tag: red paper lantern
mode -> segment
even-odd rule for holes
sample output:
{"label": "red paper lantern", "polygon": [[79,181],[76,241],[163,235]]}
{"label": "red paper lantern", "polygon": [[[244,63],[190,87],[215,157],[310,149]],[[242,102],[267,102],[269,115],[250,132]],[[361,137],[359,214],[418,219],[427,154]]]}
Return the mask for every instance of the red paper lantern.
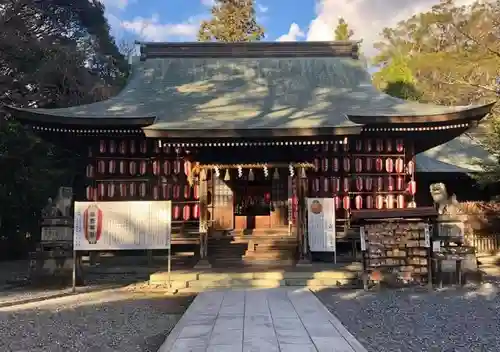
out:
{"label": "red paper lantern", "polygon": [[173,218],[174,220],[178,220],[180,216],[180,207],[177,205],[176,204],[173,208]]}
{"label": "red paper lantern", "polygon": [[400,191],[404,189],[404,178],[402,176],[398,176],[396,179],[396,190]]}
{"label": "red paper lantern", "polygon": [[139,148],[141,153],[146,154],[147,152],[147,142],[146,140],[142,140],[140,143]]}
{"label": "red paper lantern", "polygon": [[366,168],[365,166],[366,171],[371,171],[373,167],[373,159],[369,157],[365,159],[365,164]]}
{"label": "red paper lantern", "polygon": [[95,191],[93,187],[89,185],[89,186],[86,187],[86,199],[90,201],[94,200],[95,195]]}
{"label": "red paper lantern", "polygon": [[104,174],[106,171],[106,165],[104,161],[103,160],[99,160],[97,164],[97,169],[99,174]]}
{"label": "red paper lantern", "polygon": [[189,160],[185,160],[184,163],[184,174],[189,177],[191,174],[191,162]]}
{"label": "red paper lantern", "polygon": [[189,199],[191,195],[191,187],[189,185],[185,185],[184,188],[184,193],[183,191],[184,197],[184,199]]}
{"label": "red paper lantern", "polygon": [[343,162],[343,169],[345,172],[349,172],[350,170],[350,159],[348,157],[344,157]]}
{"label": "red paper lantern", "polygon": [[193,188],[193,195],[195,200],[198,200],[199,198],[199,185],[195,184]]}
{"label": "red paper lantern", "polygon": [[396,142],[396,151],[400,153],[402,153],[404,150],[404,141],[401,139],[397,139]]}
{"label": "red paper lantern", "polygon": [[116,188],[114,184],[110,183],[109,185],[108,183],[107,190],[107,195],[109,198],[113,198],[115,196]]}
{"label": "red paper lantern", "polygon": [[394,200],[394,195],[390,194],[389,196],[388,194],[386,201],[387,207],[388,209],[392,209],[394,208],[394,204],[395,198]]}
{"label": "red paper lantern", "polygon": [[327,172],[329,168],[329,159],[327,158],[323,158],[322,161],[322,170],[323,172]]}
{"label": "red paper lantern", "polygon": [[355,161],[355,171],[359,173],[360,172],[362,171],[363,165],[363,160],[360,158],[356,158]]}
{"label": "red paper lantern", "polygon": [[99,151],[101,154],[106,153],[106,141],[104,140],[100,140],[99,143]]}
{"label": "red paper lantern", "polygon": [[415,195],[416,193],[416,186],[417,186],[415,181],[410,181],[408,184],[408,191],[411,195]]}
{"label": "red paper lantern", "polygon": [[367,191],[371,191],[373,187],[373,181],[372,177],[368,176],[365,179],[365,188]]}
{"label": "red paper lantern", "polygon": [[360,152],[362,149],[362,141],[360,140],[356,140],[355,145],[355,147],[356,151]]}
{"label": "red paper lantern", "polygon": [[108,170],[109,174],[114,174],[116,171],[116,161],[114,160],[110,160],[108,164]]}
{"label": "red paper lantern", "polygon": [[329,188],[329,179],[326,177],[324,177],[323,180],[323,190],[326,194],[328,192]]}
{"label": "red paper lantern", "polygon": [[105,185],[103,183],[99,183],[97,187],[97,194],[98,198],[103,198],[105,194]]}
{"label": "red paper lantern", "polygon": [[136,190],[137,188],[135,183],[130,183],[129,186],[129,193],[131,197],[134,197],[136,194]]}
{"label": "red paper lantern", "polygon": [[147,192],[147,187],[146,182],[145,184],[144,182],[140,184],[139,189],[139,193],[141,197],[145,197]]}
{"label": "red paper lantern", "polygon": [[126,161],[122,160],[119,163],[119,171],[121,175],[125,174],[127,169],[127,165]]}
{"label": "red paper lantern", "polygon": [[340,209],[340,198],[341,197],[337,196],[332,197],[334,198],[335,209]]}
{"label": "red paper lantern", "polygon": [[191,211],[190,210],[190,206],[188,205],[184,205],[183,210],[183,219],[184,221],[188,221],[190,218]]}
{"label": "red paper lantern", "polygon": [[376,139],[376,151],[378,152],[382,152],[384,148],[384,143],[382,139]]}
{"label": "red paper lantern", "polygon": [[198,219],[200,215],[200,208],[198,204],[195,204],[193,207],[193,217],[194,219]]}
{"label": "red paper lantern", "polygon": [[376,177],[375,182],[376,191],[380,192],[383,191],[384,186],[383,183],[383,177],[379,176],[380,177]]}
{"label": "red paper lantern", "polygon": [[381,195],[377,195],[376,197],[375,204],[377,209],[383,209],[384,205],[384,197]]}
{"label": "red paper lantern", "polygon": [[173,163],[173,170],[174,174],[178,175],[181,171],[181,161],[177,159]]}
{"label": "red paper lantern", "polygon": [[163,199],[168,200],[171,198],[171,185],[169,184],[162,184],[161,189],[162,187],[162,195]]}
{"label": "red paper lantern", "polygon": [[84,236],[89,244],[96,244],[99,240],[101,236],[102,232],[103,218],[102,210],[95,204],[88,206],[83,215],[83,220]]}
{"label": "red paper lantern", "polygon": [[348,179],[347,177],[343,179],[343,190],[344,192],[348,192],[350,188],[350,182],[349,177]]}
{"label": "red paper lantern", "polygon": [[155,175],[159,175],[160,173],[160,165],[158,160],[154,160],[156,161],[153,161],[152,170],[153,168],[153,174]]}
{"label": "red paper lantern", "polygon": [[350,209],[350,197],[348,196],[344,196],[343,199],[343,208],[346,210]]}
{"label": "red paper lantern", "polygon": [[333,158],[333,168],[334,172],[338,172],[339,170],[339,162],[338,158]]}
{"label": "red paper lantern", "polygon": [[387,179],[387,191],[391,191],[390,192],[394,191],[395,187],[395,182],[393,177],[389,176]]}
{"label": "red paper lantern", "polygon": [[392,150],[393,144],[391,139],[387,139],[386,142],[386,151],[390,153],[391,151],[392,153]]}
{"label": "red paper lantern", "polygon": [[395,171],[398,173],[403,173],[404,171],[404,160],[401,158],[397,158],[395,164]]}
{"label": "red paper lantern", "polygon": [[86,177],[89,178],[93,178],[94,176],[94,169],[93,165],[87,165],[86,170]]}
{"label": "red paper lantern", "polygon": [[369,153],[372,152],[373,148],[372,147],[372,141],[371,139],[367,139],[366,141],[365,139],[365,151]]}
{"label": "red paper lantern", "polygon": [[127,148],[126,142],[127,141],[123,140],[119,142],[119,148],[118,146],[119,153],[123,155],[126,154]]}
{"label": "red paper lantern", "polygon": [[372,209],[373,207],[373,197],[370,195],[369,194],[366,198],[366,208],[368,209]]}
{"label": "red paper lantern", "polygon": [[130,175],[134,176],[135,175],[137,174],[137,166],[135,161],[130,161],[129,166],[129,171]]}
{"label": "red paper lantern", "polygon": [[332,192],[336,193],[340,191],[340,178],[337,177],[333,177],[332,180]]}
{"label": "red paper lantern", "polygon": [[409,161],[408,164],[408,173],[409,175],[413,175],[415,171],[415,163],[413,161]]}
{"label": "red paper lantern", "polygon": [[361,209],[363,206],[363,200],[361,195],[357,195],[355,198],[355,205],[356,209]]}
{"label": "red paper lantern", "polygon": [[377,158],[375,161],[375,168],[377,172],[379,172],[383,171],[383,160],[381,158]]}
{"label": "red paper lantern", "polygon": [[160,186],[156,185],[154,186],[153,187],[153,198],[154,200],[158,200],[160,198],[160,194],[159,187]]}
{"label": "red paper lantern", "polygon": [[179,199],[180,197],[180,186],[177,184],[176,183],[173,187],[173,198],[175,199]]}
{"label": "red paper lantern", "polygon": [[313,162],[314,166],[314,171],[317,172],[319,171],[320,165],[320,160],[317,158],[315,158]]}
{"label": "red paper lantern", "polygon": [[401,208],[399,209],[405,208],[405,196],[403,194],[399,194],[397,197],[397,208]]}
{"label": "red paper lantern", "polygon": [[125,183],[121,183],[119,186],[120,196],[122,197],[126,197],[127,195],[127,185]]}
{"label": "red paper lantern", "polygon": [[394,170],[394,164],[392,159],[391,158],[387,158],[385,161],[385,166],[386,170],[388,173],[392,173]]}
{"label": "red paper lantern", "polygon": [[130,140],[130,152],[131,154],[135,154],[136,150],[136,141],[134,140]]}
{"label": "red paper lantern", "polygon": [[110,140],[109,143],[109,153],[112,154],[116,153],[117,145],[116,147],[116,142],[114,140]]}
{"label": "red paper lantern", "polygon": [[319,178],[315,178],[313,181],[313,185],[312,187],[314,192],[319,192],[320,190],[320,182]]}
{"label": "red paper lantern", "polygon": [[357,191],[362,191],[363,189],[363,178],[358,176],[356,179],[356,187]]}
{"label": "red paper lantern", "polygon": [[143,160],[143,161],[140,162],[139,167],[139,171],[140,175],[145,175],[147,172],[147,162]]}

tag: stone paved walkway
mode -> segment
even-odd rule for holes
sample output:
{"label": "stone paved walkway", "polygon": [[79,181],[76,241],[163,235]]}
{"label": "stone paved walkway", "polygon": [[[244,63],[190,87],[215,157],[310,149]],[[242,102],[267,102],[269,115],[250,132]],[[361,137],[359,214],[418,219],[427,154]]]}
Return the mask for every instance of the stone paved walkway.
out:
{"label": "stone paved walkway", "polygon": [[159,352],[297,352],[368,352],[363,347],[308,289],[277,288],[277,289],[239,291],[206,292],[199,294],[161,347]]}

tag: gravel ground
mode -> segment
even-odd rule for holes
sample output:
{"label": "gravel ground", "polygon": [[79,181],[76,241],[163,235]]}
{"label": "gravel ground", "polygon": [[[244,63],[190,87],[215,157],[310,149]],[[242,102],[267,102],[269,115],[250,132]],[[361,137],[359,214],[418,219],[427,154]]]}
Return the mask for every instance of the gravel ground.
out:
{"label": "gravel ground", "polygon": [[382,290],[377,292],[324,290],[316,293],[332,313],[336,315],[353,335],[371,352],[500,352],[500,290],[498,284],[487,283],[479,286],[460,289],[450,288],[439,291],[429,292],[422,289]]}
{"label": "gravel ground", "polygon": [[0,351],[60,352],[64,351],[93,352],[118,351],[122,352],[143,351],[157,351],[159,347],[191,301],[192,297],[169,297],[162,295],[148,295],[116,290],[83,294],[5,308],[0,308]]}

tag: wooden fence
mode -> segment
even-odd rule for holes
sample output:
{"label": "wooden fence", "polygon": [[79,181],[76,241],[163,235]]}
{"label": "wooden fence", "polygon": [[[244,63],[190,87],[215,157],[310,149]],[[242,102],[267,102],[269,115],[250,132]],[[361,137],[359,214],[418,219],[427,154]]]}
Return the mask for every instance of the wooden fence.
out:
{"label": "wooden fence", "polygon": [[492,254],[497,253],[500,249],[500,203],[496,202],[464,202],[460,204],[463,211],[467,215],[466,232],[465,237],[468,244],[474,246],[478,254]]}

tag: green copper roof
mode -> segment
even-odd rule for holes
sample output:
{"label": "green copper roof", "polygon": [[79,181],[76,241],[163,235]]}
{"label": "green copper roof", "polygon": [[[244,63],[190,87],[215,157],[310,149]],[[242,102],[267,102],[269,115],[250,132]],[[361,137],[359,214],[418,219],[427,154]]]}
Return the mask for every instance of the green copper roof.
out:
{"label": "green copper roof", "polygon": [[129,83],[120,94],[108,100],[92,104],[60,109],[21,109],[35,114],[74,118],[96,119],[117,118],[121,120],[137,118],[155,118],[155,123],[146,129],[285,129],[360,126],[349,120],[348,116],[363,117],[361,124],[370,123],[370,118],[376,116],[423,116],[447,114],[469,110],[473,107],[446,107],[428,104],[412,103],[389,96],[378,91],[372,86],[370,76],[358,60],[337,57],[293,58],[260,57],[256,58],[151,58],[136,64]]}

